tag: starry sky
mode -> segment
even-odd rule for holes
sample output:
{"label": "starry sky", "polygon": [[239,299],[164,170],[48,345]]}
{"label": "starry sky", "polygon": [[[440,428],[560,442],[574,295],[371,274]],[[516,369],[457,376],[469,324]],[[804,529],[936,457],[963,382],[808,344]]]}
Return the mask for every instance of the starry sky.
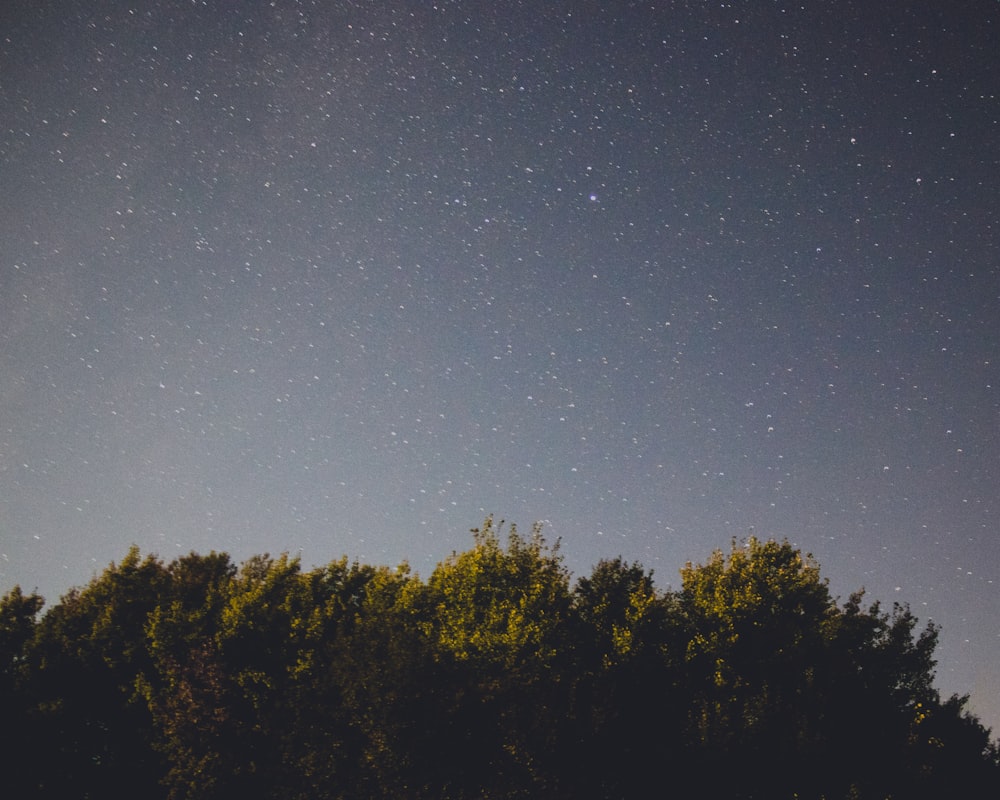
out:
{"label": "starry sky", "polygon": [[679,567],[749,534],[788,540],[816,556],[836,596],[865,586],[870,599],[903,603],[943,626],[937,676],[944,691],[972,692],[972,709],[1000,730],[1000,351],[1000,5],[993,0],[904,2],[449,2],[106,0],[9,1],[0,13],[0,588],[36,588],[52,602],[123,556],[131,543],[169,559],[188,552],[300,553],[307,567],[347,554],[370,564],[408,563],[424,577],[491,512],[526,529],[539,520],[577,577],[616,554],[653,569],[660,588],[677,588]]}

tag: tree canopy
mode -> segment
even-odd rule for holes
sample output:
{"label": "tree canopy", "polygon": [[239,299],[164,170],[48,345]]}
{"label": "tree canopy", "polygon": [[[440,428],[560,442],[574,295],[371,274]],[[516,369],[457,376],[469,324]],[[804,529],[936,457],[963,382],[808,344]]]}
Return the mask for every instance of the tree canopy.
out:
{"label": "tree canopy", "polygon": [[489,518],[473,532],[472,547],[443,560],[424,581],[404,564],[393,568],[340,560],[307,571],[295,557],[259,555],[237,566],[225,553],[189,554],[168,563],[135,550],[46,610],[40,597],[16,587],[0,600],[0,704],[10,736],[2,751],[12,793],[39,798],[138,796],[176,800],[223,798],[620,798],[687,783],[709,798],[871,798],[994,797],[1000,789],[1000,757],[995,741],[959,696],[942,697],[933,685],[938,628],[922,626],[906,606],[883,607],[857,592],[843,602],[832,596],[814,560],[788,543],[749,538],[680,570],[680,589],[660,591],[642,565],[606,559],[575,581],[536,525],[528,536]]}

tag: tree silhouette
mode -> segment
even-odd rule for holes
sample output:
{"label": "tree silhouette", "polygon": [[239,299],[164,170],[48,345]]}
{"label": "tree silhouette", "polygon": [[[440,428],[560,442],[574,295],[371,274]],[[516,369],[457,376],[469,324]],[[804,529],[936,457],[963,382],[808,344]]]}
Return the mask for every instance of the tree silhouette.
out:
{"label": "tree silhouette", "polygon": [[[884,609],[858,591],[842,603],[832,597],[816,563],[788,543],[749,539],[682,569],[680,589],[660,592],[643,566],[610,558],[572,584],[557,545],[549,547],[537,525],[528,537],[489,518],[473,532],[472,548],[443,560],[424,581],[409,570],[339,561],[306,572],[296,558],[256,556],[237,566],[224,553],[190,554],[165,564],[132,548],[123,560],[44,611],[41,598],[15,588],[0,600],[0,703],[14,740],[1,750],[12,789],[27,797],[99,797],[129,794],[174,800],[333,798],[616,798],[637,796],[666,781],[695,775],[702,798],[879,798],[994,797],[1000,787],[1000,756],[988,730],[966,709],[966,697],[941,698],[934,686],[935,625],[922,626],[905,605]],[[28,769],[38,751],[48,755],[43,769]]]}

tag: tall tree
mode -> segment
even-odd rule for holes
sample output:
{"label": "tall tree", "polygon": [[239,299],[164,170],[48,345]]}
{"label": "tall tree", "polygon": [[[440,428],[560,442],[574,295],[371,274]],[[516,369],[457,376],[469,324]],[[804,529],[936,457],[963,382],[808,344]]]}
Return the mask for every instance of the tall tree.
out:
{"label": "tall tree", "polygon": [[213,552],[207,555],[191,553],[172,562],[168,568],[168,584],[158,604],[148,615],[145,633],[151,666],[139,679],[139,689],[156,723],[155,745],[167,761],[162,781],[171,799],[213,797],[225,770],[223,753],[230,714],[231,679],[221,658],[218,636],[223,612],[228,605],[236,570],[228,555]]}
{"label": "tall tree", "polygon": [[[995,796],[1000,784],[1000,753],[961,696],[942,700],[934,685],[935,625],[922,626],[906,606],[881,607],[855,592],[842,605],[831,596],[815,562],[788,543],[748,539],[682,570],[679,590],[657,592],[650,571],[618,559],[603,561],[572,587],[557,546],[549,547],[537,525],[528,538],[489,519],[473,533],[473,547],[440,563],[425,583],[404,564],[394,569],[339,561],[304,573],[297,558],[257,556],[236,567],[226,554],[186,555],[166,565],[135,550],[41,615],[42,599],[16,589],[0,600],[0,703],[17,740],[0,753],[19,793],[32,797],[101,797],[132,793],[168,800],[374,798],[599,798],[636,796],[673,776],[697,774],[700,797],[935,798],[951,792],[974,798]],[[25,770],[26,756],[45,750],[45,770]]]}
{"label": "tall tree", "polygon": [[296,777],[287,781],[288,790],[282,797],[307,799],[362,796],[349,790],[361,787],[363,766],[367,762],[364,727],[358,723],[356,708],[370,700],[370,708],[382,708],[385,704],[373,694],[361,701],[356,696],[366,688],[370,667],[369,661],[349,655],[352,651],[368,640],[368,635],[358,630],[369,611],[370,587],[380,568],[352,563],[345,557],[302,576],[303,587],[311,600],[290,631],[295,643],[296,660],[292,668],[287,694],[290,723],[279,739],[284,766]]}
{"label": "tall tree", "polygon": [[711,762],[726,760],[732,769],[712,772],[721,796],[739,791],[740,784],[781,792],[798,780],[796,765],[808,751],[807,740],[814,723],[815,668],[822,658],[822,628],[836,607],[814,561],[786,542],[761,541],[752,536],[743,545],[734,541],[729,555],[716,550],[704,565],[683,567],[680,599],[692,630],[687,650],[693,701],[689,720],[693,737],[701,743],[701,755]]}
{"label": "tall tree", "polygon": [[[692,739],[698,743],[695,761],[714,779],[706,787],[706,795],[727,798],[767,796],[935,797],[942,786],[961,787],[981,797],[968,775],[992,775],[992,787],[997,787],[996,757],[979,722],[963,713],[958,698],[942,703],[933,683],[938,629],[930,623],[921,630],[909,609],[900,605],[885,613],[877,602],[864,609],[861,592],[852,595],[841,609],[830,595],[814,561],[787,543],[753,539],[734,544],[729,555],[716,550],[706,564],[683,568],[680,601],[691,626],[687,655],[692,703],[689,718]],[[970,760],[960,769],[961,757],[951,758],[952,751],[965,753]]]}
{"label": "tall tree", "polygon": [[558,543],[550,549],[537,525],[527,539],[510,525],[505,547],[501,540],[503,522],[496,526],[491,516],[474,533],[473,549],[450,557],[432,572],[427,587],[434,613],[428,629],[442,658],[458,674],[466,690],[456,697],[451,716],[456,727],[457,766],[469,775],[461,796],[475,796],[477,782],[484,775],[492,775],[492,791],[502,793],[517,785],[539,793],[550,785],[553,754],[552,719],[563,714],[566,686],[562,679],[570,654],[567,623],[570,615],[569,575],[558,551]]}
{"label": "tall tree", "polygon": [[26,595],[16,586],[0,599],[0,716],[8,733],[3,750],[3,760],[13,767],[5,771],[7,789],[15,796],[30,795],[36,787],[35,774],[25,766],[34,763],[41,743],[40,737],[34,734],[37,706],[33,699],[30,683],[32,675],[27,659],[27,650],[34,636],[38,616],[43,606],[43,598],[36,593]]}
{"label": "tall tree", "polygon": [[157,777],[162,763],[153,747],[153,721],[137,689],[138,678],[152,667],[145,646],[145,626],[149,612],[157,606],[166,575],[163,565],[155,556],[142,557],[134,546],[119,564],[113,564],[81,590],[71,591],[44,615],[38,625],[28,655],[33,673],[32,688],[37,702],[38,724],[45,737],[49,760],[36,776],[36,797],[107,796],[138,791],[154,798],[159,792]]}
{"label": "tall tree", "polygon": [[561,740],[574,743],[565,758],[564,776],[574,780],[571,796],[621,797],[637,796],[659,781],[672,763],[683,770],[685,756],[683,739],[686,695],[681,686],[686,627],[674,595],[656,593],[652,574],[637,564],[627,564],[619,558],[599,562],[589,576],[578,579],[573,595],[576,624],[572,723],[562,733]]}

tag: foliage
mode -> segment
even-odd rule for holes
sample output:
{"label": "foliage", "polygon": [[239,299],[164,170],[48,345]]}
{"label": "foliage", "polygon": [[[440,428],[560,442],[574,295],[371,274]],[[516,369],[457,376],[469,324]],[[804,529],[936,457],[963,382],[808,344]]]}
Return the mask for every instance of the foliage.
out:
{"label": "foliage", "polygon": [[149,653],[145,646],[144,627],[164,584],[164,567],[154,556],[141,557],[137,548],[131,548],[120,564],[112,564],[85,588],[68,593],[38,621],[22,655],[21,696],[27,707],[24,741],[35,749],[44,749],[48,756],[44,769],[18,777],[30,786],[31,797],[106,796],[123,792],[155,790],[162,763],[149,744],[153,736],[153,720],[136,691],[135,676],[150,666]]}
{"label": "foliage", "polygon": [[[425,582],[408,569],[352,564],[345,558],[306,572],[296,558],[257,556],[237,567],[225,553],[189,554],[167,564],[135,550],[43,613],[42,598],[15,588],[0,600],[0,704],[14,740],[3,749],[11,790],[26,797],[100,797],[126,794],[175,799],[244,798],[598,798],[639,796],[671,775],[696,774],[703,798],[993,797],[1000,786],[1000,756],[988,730],[966,710],[966,697],[941,698],[933,685],[937,627],[923,626],[904,605],[887,610],[858,592],[842,604],[832,597],[815,561],[787,543],[749,539],[682,569],[680,590],[661,592],[641,565],[606,559],[572,585],[557,545],[549,547],[537,525],[528,537],[489,518],[473,532],[472,548],[442,561]],[[42,750],[48,755],[43,769],[26,768]]]}
{"label": "foliage", "polygon": [[475,546],[467,552],[453,555],[433,571],[428,584],[436,609],[432,624],[441,649],[460,661],[470,661],[480,668],[497,667],[504,671],[543,668],[558,655],[561,624],[569,608],[569,577],[563,567],[556,548],[550,552],[547,548],[539,526],[535,526],[530,539],[521,538],[515,526],[511,526],[505,551],[491,517],[480,529],[474,529]]}
{"label": "foliage", "polygon": [[[38,615],[43,606],[43,599],[36,593],[26,595],[17,585],[0,600],[0,714],[9,732],[4,754],[10,765],[30,764],[34,754],[32,730],[33,724],[33,697],[27,686],[32,671],[26,662],[26,653],[34,634]],[[22,769],[8,770],[5,784],[12,796],[21,796],[34,785]]]}
{"label": "foliage", "polygon": [[[755,782],[769,782],[790,776],[788,769],[767,775],[768,755],[780,753],[791,763],[804,764],[810,755],[818,699],[823,690],[816,672],[823,662],[823,627],[836,610],[815,563],[786,542],[762,541],[752,537],[743,545],[734,542],[729,555],[717,550],[705,565],[683,567],[680,601],[692,630],[686,651],[690,685],[696,689],[688,720],[692,734],[702,744],[702,756],[710,760],[736,757],[741,764],[735,772],[716,774],[724,792],[733,791],[732,776],[753,773]],[[783,787],[769,786],[771,792]]]}

